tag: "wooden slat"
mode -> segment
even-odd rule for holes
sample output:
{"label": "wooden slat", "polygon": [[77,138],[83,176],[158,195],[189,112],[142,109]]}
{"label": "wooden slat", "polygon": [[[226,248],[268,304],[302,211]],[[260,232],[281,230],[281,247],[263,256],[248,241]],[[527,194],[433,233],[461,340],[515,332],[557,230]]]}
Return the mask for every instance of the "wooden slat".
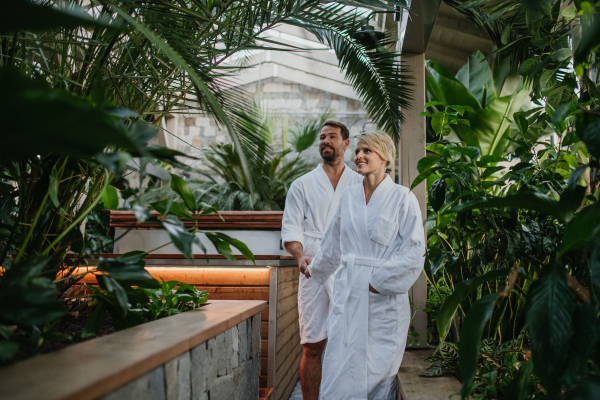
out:
{"label": "wooden slat", "polygon": [[298,307],[298,299],[297,295],[298,294],[294,295],[293,294],[289,296],[279,301],[278,300],[277,311],[277,318],[291,310]]}
{"label": "wooden slat", "polygon": [[262,358],[261,356],[261,371],[266,371],[268,367],[268,358]]}
{"label": "wooden slat", "polygon": [[[188,259],[182,254],[162,254],[149,254],[143,257],[145,259],[173,260]],[[192,259],[211,259],[220,260],[227,259],[226,257],[218,254],[193,254]],[[280,260],[287,256],[271,255],[266,255],[254,254],[255,260]],[[122,256],[124,254],[110,253],[102,253],[101,258],[117,258]],[[246,256],[240,255],[233,255],[236,260],[247,260]],[[80,256],[79,255],[70,253],[67,257],[75,258]],[[97,258],[85,258],[89,261],[97,262]]]}
{"label": "wooden slat", "polygon": [[[269,268],[220,268],[210,267],[206,268],[200,267],[191,268],[181,267],[146,267],[146,269],[154,278],[158,279],[163,278],[165,281],[174,280],[182,281],[191,285],[214,286],[269,286]],[[96,284],[96,277],[92,274],[86,274],[82,282],[92,284]],[[73,274],[80,274],[86,271],[93,272],[96,267],[78,267]]]}
{"label": "wooden slat", "polygon": [[260,375],[259,378],[259,387],[266,387],[267,383],[267,376],[265,375]]}
{"label": "wooden slat", "polygon": [[299,274],[298,267],[296,266],[289,266],[284,267],[279,267],[278,276],[278,284],[280,285],[283,283],[290,281],[298,281],[299,279]]}
{"label": "wooden slat", "polygon": [[298,282],[299,281],[290,281],[279,284],[278,291],[278,300],[280,300],[288,296],[293,294],[297,294],[299,289]]}
{"label": "wooden slat", "polygon": [[[282,348],[277,354],[278,358],[285,359],[295,359],[298,354],[302,353],[302,347],[300,343],[300,337],[296,336],[291,338]],[[277,376],[280,376],[281,373],[285,373],[286,369],[285,368],[285,363],[283,363],[278,366],[277,372]]]}
{"label": "wooden slat", "polygon": [[294,307],[286,313],[278,318],[277,331],[277,335],[280,335],[288,326],[293,324],[298,325],[299,323],[299,317],[298,308]]}
{"label": "wooden slat", "polygon": [[276,352],[278,353],[279,351],[293,336],[298,335],[299,337],[299,324],[289,324],[291,325],[287,326],[283,332],[277,336],[277,347]]}
{"label": "wooden slat", "polygon": [[[195,215],[195,221],[181,219],[185,227],[195,227],[197,222],[198,229],[215,230],[280,230],[283,213],[279,211],[267,212],[241,211],[225,211],[220,213],[225,222],[217,214],[201,215]],[[140,224],[137,220],[133,211],[109,210],[105,210],[110,216],[109,226],[112,228],[127,228],[133,225],[147,229],[163,229],[161,224],[153,223]],[[151,211],[151,215],[159,218],[163,217],[158,213]]]}
{"label": "wooden slat", "polygon": [[267,357],[268,341],[263,339],[262,341],[261,339],[261,356],[263,357]]}
{"label": "wooden slat", "polygon": [[289,383],[293,381],[296,382],[298,378],[299,374],[299,367],[302,356],[300,353],[295,360],[291,358],[290,359],[292,362],[289,368],[280,381],[278,377],[279,382],[275,389],[275,400],[286,400],[291,392],[287,393]]}
{"label": "wooden slat", "polygon": [[261,339],[269,340],[268,339],[268,329],[269,325],[268,321],[261,321]]}
{"label": "wooden slat", "polygon": [[261,322],[267,321],[268,323],[269,319],[269,307],[267,304],[267,308],[261,312]]}
{"label": "wooden slat", "polygon": [[281,398],[284,400],[289,399],[299,379],[299,369],[296,377],[292,376],[292,378],[288,384],[287,388],[283,391]]}
{"label": "wooden slat", "polygon": [[235,287],[227,286],[223,287],[205,286],[200,286],[196,285],[196,288],[200,290],[206,290],[209,294],[208,299],[233,300],[260,300],[269,301],[269,287],[263,286],[233,286]]}

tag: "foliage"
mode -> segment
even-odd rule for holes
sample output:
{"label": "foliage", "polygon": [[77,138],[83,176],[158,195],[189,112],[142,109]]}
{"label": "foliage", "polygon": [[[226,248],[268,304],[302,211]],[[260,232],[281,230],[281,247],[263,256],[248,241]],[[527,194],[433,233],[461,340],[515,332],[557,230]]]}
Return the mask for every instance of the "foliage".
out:
{"label": "foliage", "polygon": [[[426,180],[429,188],[428,244],[426,270],[431,285],[436,288],[440,279],[451,289],[435,316],[442,349],[445,338],[459,343],[458,365],[462,384],[461,398],[474,394],[486,398],[595,398],[600,353],[598,347],[598,250],[600,246],[599,153],[597,58],[599,35],[592,36],[598,22],[597,5],[578,1],[560,12],[561,2],[493,0],[480,2],[452,1],[448,3],[486,29],[498,47],[494,71],[505,63],[522,76],[524,84],[531,84],[533,108],[514,112],[507,122],[514,123],[515,132],[499,136],[506,142],[492,151],[463,137],[461,143],[442,141],[428,146],[431,155],[419,161],[419,175],[413,185]],[[519,354],[505,356],[503,365],[497,366],[486,358],[485,344],[531,345],[532,360],[525,363]],[[446,123],[439,129],[464,127],[460,124],[450,126],[448,114],[458,118],[454,104],[475,108],[472,101],[459,102],[454,97],[445,102],[438,119]],[[549,130],[559,138],[555,141],[538,140],[542,130]],[[474,130],[479,137],[485,136],[480,130]]]}
{"label": "foliage", "polygon": [[[319,135],[322,124],[329,116],[326,112],[318,118],[312,119],[303,125],[297,124],[291,129],[291,143],[293,147],[278,151],[274,150],[273,136],[265,116],[261,117],[260,134],[264,139],[258,147],[260,156],[251,166],[249,175],[244,172],[240,160],[231,144],[215,142],[204,153],[207,169],[201,172],[205,180],[189,180],[190,187],[197,201],[204,202],[220,210],[265,211],[274,211],[283,210],[288,189],[294,180],[312,170],[313,166],[309,164],[301,158],[301,153],[311,147]],[[170,188],[157,188],[146,193],[137,200],[141,204],[175,197]],[[289,161],[288,159],[294,150],[297,154]],[[247,181],[253,181],[254,185],[249,185]]]}

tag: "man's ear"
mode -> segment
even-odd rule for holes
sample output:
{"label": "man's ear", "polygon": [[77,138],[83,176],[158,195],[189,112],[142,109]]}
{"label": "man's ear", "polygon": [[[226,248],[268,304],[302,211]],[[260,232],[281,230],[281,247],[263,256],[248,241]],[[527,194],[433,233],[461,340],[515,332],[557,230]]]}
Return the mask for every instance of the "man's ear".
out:
{"label": "man's ear", "polygon": [[347,139],[345,139],[344,142],[344,151],[348,149],[350,144],[350,142],[349,138]]}

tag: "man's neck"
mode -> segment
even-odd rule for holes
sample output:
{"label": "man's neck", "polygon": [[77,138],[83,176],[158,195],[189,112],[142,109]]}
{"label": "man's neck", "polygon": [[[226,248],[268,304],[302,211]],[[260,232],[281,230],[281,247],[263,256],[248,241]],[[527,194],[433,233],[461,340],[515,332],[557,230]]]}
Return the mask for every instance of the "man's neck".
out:
{"label": "man's neck", "polygon": [[335,190],[338,183],[345,168],[345,165],[342,158],[336,160],[331,162],[323,160],[322,166],[327,175],[328,176],[334,190]]}

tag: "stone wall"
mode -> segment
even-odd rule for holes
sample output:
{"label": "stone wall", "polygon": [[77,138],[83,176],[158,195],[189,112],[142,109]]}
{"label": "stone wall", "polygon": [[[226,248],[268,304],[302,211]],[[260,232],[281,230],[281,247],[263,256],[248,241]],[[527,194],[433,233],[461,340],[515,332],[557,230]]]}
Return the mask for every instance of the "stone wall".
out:
{"label": "stone wall", "polygon": [[166,363],[123,386],[112,393],[100,399],[104,400],[244,400],[259,399],[259,385],[261,346],[261,314],[257,313],[253,316],[209,340],[174,358]]}
{"label": "stone wall", "polygon": [[[288,141],[291,134],[290,129],[296,124],[304,124],[315,118],[327,111],[331,113],[331,118],[342,122],[348,126],[351,138],[355,136],[364,129],[369,130],[374,128],[362,104],[359,100],[348,98],[304,85],[289,82],[282,78],[269,78],[261,81],[242,86],[260,104],[262,112],[266,114],[273,125],[274,147],[279,149],[283,147],[285,132],[288,132]],[[201,157],[201,151],[215,141],[222,142],[229,142],[229,136],[225,129],[217,124],[214,119],[198,114],[175,114],[167,119],[166,126],[169,132],[176,136],[166,135],[168,141],[167,146],[195,157]],[[312,148],[301,154],[305,160],[316,165],[321,160],[316,143]],[[203,169],[203,160],[182,159],[182,161],[196,168]],[[353,166],[351,151],[347,151],[345,159],[346,163]],[[351,139],[351,150],[355,145],[355,141]],[[293,153],[290,158],[296,157]]]}

